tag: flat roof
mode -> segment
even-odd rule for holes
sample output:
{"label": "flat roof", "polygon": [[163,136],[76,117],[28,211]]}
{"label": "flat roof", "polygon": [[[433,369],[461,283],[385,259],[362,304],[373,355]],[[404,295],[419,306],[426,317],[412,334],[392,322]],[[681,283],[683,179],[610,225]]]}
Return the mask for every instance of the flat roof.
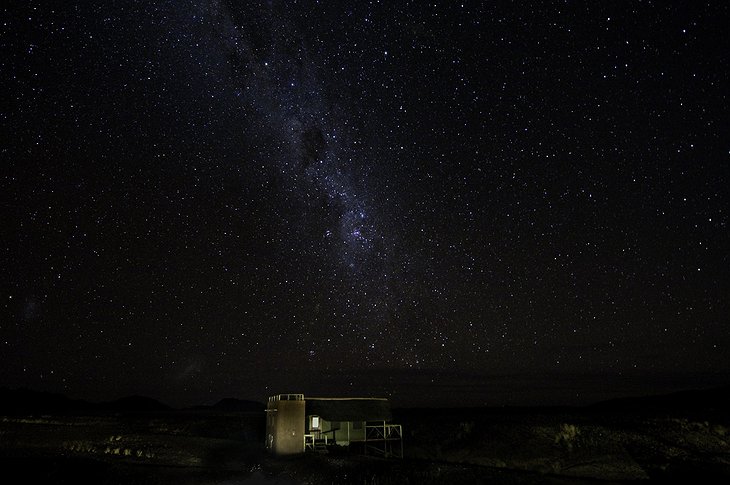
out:
{"label": "flat roof", "polygon": [[388,421],[392,419],[389,401],[384,398],[305,398],[305,411],[306,415],[317,415],[329,421]]}

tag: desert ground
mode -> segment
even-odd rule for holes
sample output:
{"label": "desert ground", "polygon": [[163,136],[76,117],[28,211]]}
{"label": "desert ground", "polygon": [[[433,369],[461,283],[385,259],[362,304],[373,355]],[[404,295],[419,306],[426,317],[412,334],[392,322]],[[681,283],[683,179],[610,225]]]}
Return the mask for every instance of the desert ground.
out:
{"label": "desert ground", "polygon": [[678,406],[636,401],[616,402],[583,408],[394,409],[394,421],[404,426],[404,459],[387,459],[358,456],[334,447],[326,454],[311,454],[289,458],[272,457],[263,450],[265,417],[263,410],[237,410],[235,405],[183,410],[161,409],[95,409],[81,413],[65,411],[55,414],[23,413],[16,407],[0,417],[0,461],[7,477],[20,477],[3,483],[188,484],[326,484],[333,483],[388,484],[436,484],[469,483],[511,484],[730,483],[730,418],[723,401],[713,407],[706,396],[694,396],[688,401],[701,403],[687,406],[687,395]]}

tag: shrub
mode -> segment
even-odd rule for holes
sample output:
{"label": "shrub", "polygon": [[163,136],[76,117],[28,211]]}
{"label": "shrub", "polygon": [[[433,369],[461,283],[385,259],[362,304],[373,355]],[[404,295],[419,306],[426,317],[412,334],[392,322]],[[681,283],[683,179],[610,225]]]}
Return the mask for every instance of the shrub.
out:
{"label": "shrub", "polygon": [[579,428],[575,425],[571,424],[563,423],[558,431],[555,436],[554,443],[565,447],[569,452],[572,451],[577,442],[578,437],[581,433]]}

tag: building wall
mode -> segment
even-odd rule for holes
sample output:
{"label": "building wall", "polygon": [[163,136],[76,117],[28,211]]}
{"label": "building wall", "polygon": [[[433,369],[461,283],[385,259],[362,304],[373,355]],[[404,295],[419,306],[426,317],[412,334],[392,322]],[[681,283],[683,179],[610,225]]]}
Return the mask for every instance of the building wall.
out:
{"label": "building wall", "polygon": [[305,405],[304,400],[279,400],[268,403],[267,412],[267,441],[266,445],[269,450],[279,455],[284,455],[295,454],[304,452]]}
{"label": "building wall", "polygon": [[[344,421],[338,422],[332,422],[322,419],[321,422],[321,432],[323,437],[326,434],[329,440],[332,441],[333,437],[336,443],[340,445],[348,445],[350,441],[357,441],[364,440],[365,436],[365,422],[359,422],[357,423],[360,429],[355,429],[356,423]],[[331,432],[334,428],[339,428],[332,432]]]}
{"label": "building wall", "polygon": [[357,441],[365,439],[365,422],[359,422],[359,429],[355,429],[356,422],[348,423],[350,427],[349,431],[350,441]]}

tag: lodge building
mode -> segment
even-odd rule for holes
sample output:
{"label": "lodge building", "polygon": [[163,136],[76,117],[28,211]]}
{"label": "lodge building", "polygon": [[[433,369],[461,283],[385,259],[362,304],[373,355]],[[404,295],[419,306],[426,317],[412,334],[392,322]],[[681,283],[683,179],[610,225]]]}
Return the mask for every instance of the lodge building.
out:
{"label": "lodge building", "polygon": [[266,446],[267,450],[278,455],[291,455],[310,451],[324,453],[339,447],[338,450],[347,449],[355,453],[369,454],[387,457],[403,457],[402,429],[400,425],[390,423],[392,417],[389,401],[384,398],[305,398],[303,394],[279,394],[269,397],[267,405]]}

